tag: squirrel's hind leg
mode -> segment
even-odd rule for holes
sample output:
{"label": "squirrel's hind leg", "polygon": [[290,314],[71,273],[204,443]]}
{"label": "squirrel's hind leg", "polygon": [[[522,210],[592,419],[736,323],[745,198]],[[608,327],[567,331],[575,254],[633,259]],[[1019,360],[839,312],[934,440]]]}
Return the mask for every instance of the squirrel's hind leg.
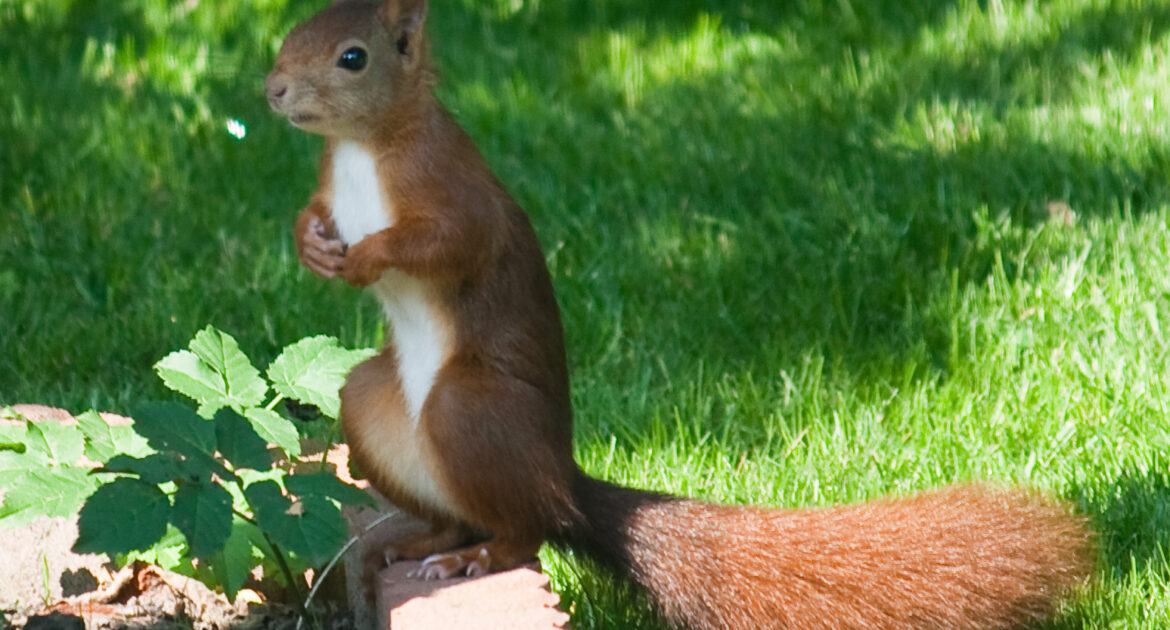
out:
{"label": "squirrel's hind leg", "polygon": [[570,487],[576,468],[572,459],[568,418],[552,399],[532,384],[486,367],[480,361],[454,356],[438,374],[423,410],[421,428],[426,435],[429,449],[441,455],[433,466],[460,519],[476,530],[491,534],[488,541],[448,553],[437,553],[426,558],[415,576],[427,579],[441,579],[459,574],[476,575],[505,570],[531,563],[544,540],[579,519]]}
{"label": "squirrel's hind leg", "polygon": [[490,534],[493,541],[516,541],[529,548],[579,520],[572,493],[572,482],[577,469],[571,454],[570,421],[550,397],[529,383],[480,366],[473,361],[453,359],[440,371],[423,409],[420,430],[426,434],[427,447],[437,456],[432,467],[451,504],[451,513],[476,530]]}

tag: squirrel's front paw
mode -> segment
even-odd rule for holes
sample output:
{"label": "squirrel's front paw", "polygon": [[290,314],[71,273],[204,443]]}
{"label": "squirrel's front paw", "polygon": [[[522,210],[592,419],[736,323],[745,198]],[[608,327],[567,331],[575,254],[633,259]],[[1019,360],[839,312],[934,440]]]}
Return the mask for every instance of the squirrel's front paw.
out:
{"label": "squirrel's front paw", "polygon": [[302,263],[309,269],[318,275],[325,278],[333,278],[339,275],[343,267],[346,255],[346,246],[339,238],[329,235],[325,226],[319,218],[314,217],[310,222],[300,241],[299,253]]}
{"label": "squirrel's front paw", "polygon": [[368,237],[348,249],[345,255],[340,274],[350,285],[357,287],[365,287],[375,282],[385,270],[386,266],[379,245],[375,239]]}

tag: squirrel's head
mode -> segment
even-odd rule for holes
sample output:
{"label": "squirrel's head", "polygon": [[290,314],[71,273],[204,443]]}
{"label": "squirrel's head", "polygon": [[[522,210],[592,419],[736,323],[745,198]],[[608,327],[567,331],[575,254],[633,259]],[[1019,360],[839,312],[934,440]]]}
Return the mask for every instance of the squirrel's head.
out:
{"label": "squirrel's head", "polygon": [[387,0],[380,4],[359,0],[339,0],[312,18],[294,28],[285,39],[274,66],[265,83],[268,101],[274,110],[288,117],[292,124],[304,130],[329,136],[356,139],[373,132],[394,112],[409,106],[410,100],[430,91],[430,79],[423,28],[426,12],[426,0]]}

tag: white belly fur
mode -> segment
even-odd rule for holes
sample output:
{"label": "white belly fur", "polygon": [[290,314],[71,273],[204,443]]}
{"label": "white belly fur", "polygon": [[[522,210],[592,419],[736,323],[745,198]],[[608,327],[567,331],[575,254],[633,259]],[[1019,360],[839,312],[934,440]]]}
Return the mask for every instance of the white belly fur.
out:
{"label": "white belly fur", "polygon": [[[433,384],[435,376],[447,357],[450,343],[449,334],[434,313],[429,302],[427,282],[391,268],[372,286],[392,327],[393,342],[398,360],[399,373],[408,412],[417,428],[423,405]],[[342,240],[351,246],[368,235],[391,226],[393,213],[389,207],[379,180],[375,160],[363,147],[351,142],[340,142],[335,149],[332,158],[333,169],[332,216]]]}

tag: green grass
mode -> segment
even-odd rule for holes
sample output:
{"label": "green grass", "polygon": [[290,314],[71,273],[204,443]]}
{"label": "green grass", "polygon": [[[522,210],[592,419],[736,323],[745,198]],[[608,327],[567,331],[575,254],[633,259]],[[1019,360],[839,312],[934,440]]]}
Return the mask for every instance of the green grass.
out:
{"label": "green grass", "polygon": [[[778,2],[464,0],[433,5],[429,28],[443,79],[440,92],[537,225],[563,306],[574,385],[578,458],[590,472],[610,479],[725,502],[806,505],[859,500],[973,479],[1038,487],[1078,502],[1101,531],[1105,559],[1097,583],[1069,606],[1057,628],[1161,628],[1170,626],[1170,233],[1170,4],[1146,0]],[[296,1],[174,3],[164,0],[0,0],[0,279],[0,403],[30,402],[121,411],[165,394],[150,365],[210,322],[237,337],[246,352],[265,361],[300,336],[329,332],[350,345],[373,345],[384,335],[375,304],[338,283],[322,282],[297,266],[290,236],[292,220],[312,189],[318,142],[267,112],[260,85],[284,33],[319,4]],[[644,612],[596,576],[548,553],[545,560],[580,629],[654,626]],[[248,127],[241,141],[226,131],[230,119]]]}

